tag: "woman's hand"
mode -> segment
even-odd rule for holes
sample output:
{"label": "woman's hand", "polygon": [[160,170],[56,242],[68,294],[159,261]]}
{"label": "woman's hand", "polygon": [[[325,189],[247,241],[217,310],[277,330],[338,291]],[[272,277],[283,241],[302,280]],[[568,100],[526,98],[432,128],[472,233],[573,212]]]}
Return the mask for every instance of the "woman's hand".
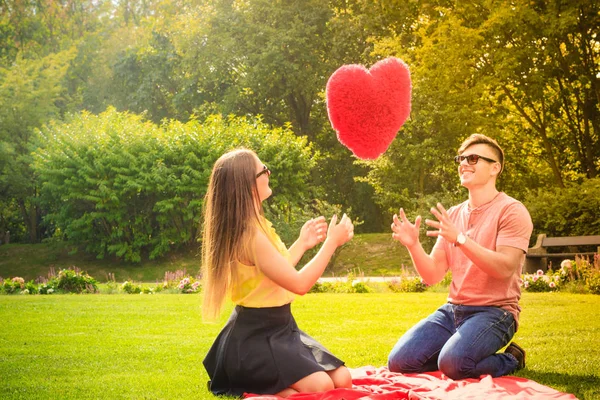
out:
{"label": "woman's hand", "polygon": [[333,241],[336,245],[337,248],[352,239],[354,232],[354,228],[352,223],[349,217],[344,213],[343,216],[338,225],[337,223],[337,215],[333,216],[329,225],[327,233],[327,239]]}
{"label": "woman's hand", "polygon": [[327,222],[323,216],[317,217],[319,218],[311,219],[304,224],[301,229],[300,233],[299,240],[303,247],[305,251],[310,249],[322,242],[326,239],[327,233]]}
{"label": "woman's hand", "polygon": [[413,225],[407,218],[403,209],[401,208],[399,212],[400,219],[396,213],[393,217],[393,222],[391,226],[393,232],[392,237],[408,248],[409,248],[418,243],[419,243],[419,231],[421,220],[420,216],[417,217]]}

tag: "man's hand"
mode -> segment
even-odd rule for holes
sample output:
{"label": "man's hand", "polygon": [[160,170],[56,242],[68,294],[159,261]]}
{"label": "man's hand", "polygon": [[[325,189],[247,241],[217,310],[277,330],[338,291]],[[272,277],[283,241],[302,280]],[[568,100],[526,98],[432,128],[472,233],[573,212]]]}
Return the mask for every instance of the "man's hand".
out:
{"label": "man's hand", "polygon": [[396,213],[393,217],[393,222],[391,226],[393,233],[392,238],[399,241],[400,243],[409,248],[419,243],[419,230],[421,221],[421,217],[418,215],[413,225],[406,217],[404,210],[400,207],[399,213],[400,219]]}
{"label": "man's hand", "polygon": [[449,243],[455,243],[460,232],[451,220],[447,212],[441,203],[437,203],[437,208],[432,207],[430,211],[438,221],[426,219],[425,223],[430,227],[437,229],[435,230],[427,230],[427,236],[437,237],[440,236],[444,237]]}

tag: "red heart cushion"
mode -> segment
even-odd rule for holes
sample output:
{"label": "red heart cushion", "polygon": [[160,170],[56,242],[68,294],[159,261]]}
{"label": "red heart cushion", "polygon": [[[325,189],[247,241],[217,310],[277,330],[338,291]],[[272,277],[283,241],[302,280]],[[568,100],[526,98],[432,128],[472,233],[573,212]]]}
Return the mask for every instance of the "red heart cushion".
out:
{"label": "red heart cushion", "polygon": [[387,150],[399,130],[410,114],[411,102],[411,82],[408,66],[402,61],[396,58],[388,58],[374,64],[369,71],[361,65],[345,65],[336,70],[328,80],[326,91],[328,115],[332,126],[337,132],[338,140],[361,159],[375,159]]}

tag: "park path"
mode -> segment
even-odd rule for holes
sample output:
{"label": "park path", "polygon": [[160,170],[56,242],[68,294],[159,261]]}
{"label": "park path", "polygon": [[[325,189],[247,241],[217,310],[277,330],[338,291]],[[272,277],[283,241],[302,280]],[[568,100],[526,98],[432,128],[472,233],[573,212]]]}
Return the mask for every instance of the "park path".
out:
{"label": "park path", "polygon": [[[353,281],[358,281],[363,282],[367,281],[374,282],[387,282],[395,280],[397,281],[401,279],[401,277],[380,277],[382,276],[376,277],[370,277],[356,276]],[[318,282],[346,282],[348,277],[322,277],[318,279]]]}

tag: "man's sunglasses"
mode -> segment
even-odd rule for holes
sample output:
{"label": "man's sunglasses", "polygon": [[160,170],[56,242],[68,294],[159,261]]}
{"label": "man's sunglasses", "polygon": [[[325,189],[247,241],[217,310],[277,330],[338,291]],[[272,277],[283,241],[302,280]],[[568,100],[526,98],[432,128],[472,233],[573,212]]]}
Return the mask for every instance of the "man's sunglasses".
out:
{"label": "man's sunglasses", "polygon": [[256,174],[256,178],[259,178],[261,175],[266,174],[268,176],[272,175],[271,174],[271,172],[266,165],[263,165],[263,170],[260,172]]}
{"label": "man's sunglasses", "polygon": [[490,158],[489,158],[475,154],[465,155],[458,155],[454,157],[455,162],[459,164],[464,160],[466,159],[469,165],[473,165],[478,163],[479,159],[482,159],[490,163],[496,163],[497,161]]}

